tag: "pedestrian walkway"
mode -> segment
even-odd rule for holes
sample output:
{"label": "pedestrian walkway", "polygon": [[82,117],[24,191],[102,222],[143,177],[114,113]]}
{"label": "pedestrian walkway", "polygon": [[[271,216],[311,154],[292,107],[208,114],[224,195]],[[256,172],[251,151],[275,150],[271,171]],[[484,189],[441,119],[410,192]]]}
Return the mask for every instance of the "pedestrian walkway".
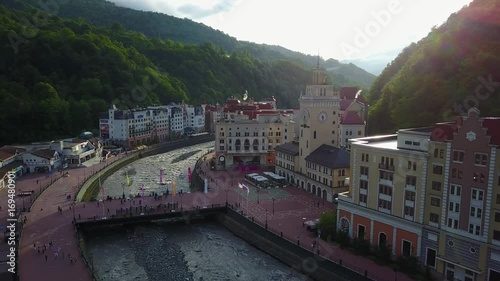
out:
{"label": "pedestrian walkway", "polygon": [[[300,240],[300,244],[308,248],[316,239],[303,225],[304,220],[318,219],[322,212],[335,210],[336,205],[325,201],[299,188],[287,187],[282,189],[279,198],[264,196],[258,198],[252,197],[248,202],[236,183],[243,181],[245,172],[237,171],[212,171],[207,164],[200,165],[203,172],[202,177],[209,179],[210,192],[206,194],[200,192],[157,198],[149,197],[126,200],[116,199],[103,202],[84,202],[73,205],[73,200],[67,199],[68,191],[74,199],[73,188],[78,187],[81,182],[103,167],[105,162],[91,167],[68,170],[70,177],[62,177],[53,184],[35,201],[30,212],[26,214],[27,220],[21,239],[19,267],[21,281],[64,281],[71,280],[92,281],[92,276],[81,258],[72,222],[74,218],[79,221],[109,218],[114,215],[122,215],[122,208],[133,209],[141,205],[154,208],[160,204],[175,204],[184,210],[216,204],[225,205],[226,202],[241,209],[247,216],[252,217],[263,226],[267,222],[269,229],[277,233],[283,232],[283,236],[291,240]],[[382,281],[394,281],[395,273],[389,268],[380,266],[369,260],[320,241],[319,250],[321,255],[336,262],[342,259],[342,264],[362,273],[367,269],[369,277]],[[43,186],[49,178],[24,177],[17,182],[17,189],[33,189],[37,184]],[[34,244],[42,247],[48,243],[52,244],[43,254],[38,252]],[[396,280],[403,281],[412,280],[400,273]],[[5,203],[6,196],[5,191],[0,191],[0,199]],[[68,254],[77,259],[73,264],[68,258]],[[5,218],[5,211],[0,211],[0,218]],[[212,158],[207,156],[207,162]],[[311,257],[315,257],[311,251]]]}
{"label": "pedestrian walkway", "polygon": [[[24,206],[30,212],[26,212],[21,216],[26,218],[26,222],[23,228],[20,244],[19,253],[18,270],[21,281],[30,281],[34,280],[41,281],[66,281],[70,275],[72,280],[90,281],[92,278],[86,266],[80,258],[80,252],[78,247],[72,222],[73,216],[69,209],[72,204],[79,185],[99,170],[122,157],[112,157],[106,161],[93,166],[71,169],[65,169],[64,172],[68,172],[68,176],[64,177],[62,173],[54,173],[48,176],[44,174],[31,174],[23,176],[16,181],[16,192],[32,190],[36,193],[42,191],[41,195],[34,201],[35,195],[23,197],[16,197],[16,207],[20,208]],[[7,190],[0,190],[0,202],[7,202]],[[0,212],[1,222],[6,221],[8,211],[4,208]],[[47,248],[44,253],[39,253],[34,245]],[[69,255],[77,260],[70,264]],[[44,186],[48,185],[53,182],[47,189],[43,190]],[[63,210],[61,215],[58,210],[60,206]],[[48,248],[46,244],[52,244]]]}

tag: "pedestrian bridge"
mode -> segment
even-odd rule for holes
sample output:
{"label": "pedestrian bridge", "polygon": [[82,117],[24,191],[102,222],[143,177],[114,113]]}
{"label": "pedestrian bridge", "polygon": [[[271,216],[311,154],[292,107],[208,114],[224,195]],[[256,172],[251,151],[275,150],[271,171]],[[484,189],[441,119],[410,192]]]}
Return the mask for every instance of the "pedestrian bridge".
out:
{"label": "pedestrian bridge", "polygon": [[104,216],[99,216],[87,217],[83,219],[80,217],[75,217],[75,225],[81,229],[109,225],[122,225],[139,223],[157,221],[169,221],[174,222],[201,219],[226,212],[226,205],[214,204],[208,206],[198,207],[194,207],[187,209],[179,208],[177,203],[171,204],[159,204],[156,206],[140,206],[128,208],[122,208],[114,210],[113,214]]}

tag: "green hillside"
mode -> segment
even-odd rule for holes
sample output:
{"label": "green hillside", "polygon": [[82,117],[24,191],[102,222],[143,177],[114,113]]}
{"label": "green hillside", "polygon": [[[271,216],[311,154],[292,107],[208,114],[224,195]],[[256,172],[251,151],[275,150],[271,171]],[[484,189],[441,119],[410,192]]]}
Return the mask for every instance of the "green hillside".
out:
{"label": "green hillside", "polygon": [[310,72],[296,64],[286,61],[263,62],[244,52],[228,53],[221,48],[209,43],[201,45],[186,45],[158,39],[150,39],[140,33],[127,31],[119,24],[114,24],[111,29],[93,26],[82,20],[66,20],[34,10],[29,13],[9,10],[0,5],[0,114],[0,123],[4,134],[0,134],[0,145],[12,143],[46,140],[75,135],[85,129],[89,130],[97,128],[99,112],[106,111],[112,103],[122,108],[132,108],[136,106],[184,101],[193,104],[199,104],[204,100],[210,103],[222,102],[231,95],[242,95],[246,89],[255,100],[270,96],[276,96],[280,107],[291,107],[297,105],[299,95],[310,78]]}
{"label": "green hillside", "polygon": [[372,85],[367,99],[370,104],[369,121],[371,133],[383,133],[392,132],[398,128],[426,126],[436,122],[452,119],[456,114],[463,114],[472,106],[477,106],[483,115],[500,116],[500,74],[499,70],[500,60],[500,0],[475,0],[469,6],[450,16],[446,23],[434,29],[423,39],[417,43],[407,47],[382,73]]}
{"label": "green hillside", "polygon": [[[155,38],[188,44],[200,45],[207,43],[212,43],[228,52],[246,52],[264,62],[272,62],[278,60],[288,60],[301,65],[306,69],[310,69],[316,65],[317,57],[291,51],[283,47],[240,41],[220,31],[188,19],[182,19],[164,14],[153,12],[138,11],[128,8],[117,6],[113,3],[105,0],[67,0],[58,6],[55,14],[61,17],[72,18],[82,18],[91,24],[109,27],[118,22],[123,25],[125,29],[140,32],[150,38]],[[335,60],[321,61],[325,68],[332,68],[333,83],[344,86],[357,86],[368,89],[376,76],[352,64],[343,64]],[[6,6],[22,8],[24,3],[30,3],[35,7],[40,8],[38,0],[4,0]]]}

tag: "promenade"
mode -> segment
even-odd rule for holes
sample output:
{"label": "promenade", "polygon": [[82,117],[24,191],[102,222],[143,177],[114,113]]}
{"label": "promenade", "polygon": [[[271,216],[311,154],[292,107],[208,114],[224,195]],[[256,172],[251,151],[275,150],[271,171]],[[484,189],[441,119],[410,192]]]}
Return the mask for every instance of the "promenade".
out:
{"label": "promenade", "polygon": [[[74,217],[78,221],[85,221],[126,215],[120,210],[129,208],[137,216],[135,209],[141,205],[150,207],[155,211],[159,205],[176,203],[179,211],[181,205],[184,210],[216,204],[224,205],[227,199],[229,204],[239,206],[246,215],[255,219],[257,223],[264,225],[267,221],[268,229],[276,233],[283,232],[283,237],[293,241],[298,241],[309,251],[315,238],[303,225],[304,221],[318,218],[323,211],[334,211],[337,205],[325,201],[296,187],[287,187],[280,189],[262,190],[258,193],[252,186],[249,193],[236,187],[238,182],[242,182],[246,172],[238,171],[211,171],[208,164],[212,155],[208,155],[205,162],[200,165],[201,177],[209,179],[210,192],[206,194],[200,192],[159,198],[152,197],[136,198],[124,201],[117,199],[111,201],[78,203],[73,205],[74,192],[79,183],[119,157],[114,157],[107,163],[99,163],[92,167],[69,169],[69,177],[62,177],[45,190],[32,206],[31,212],[25,213],[27,221],[24,227],[21,239],[19,263],[20,281],[64,281],[71,280],[92,281],[92,276],[81,258],[72,222]],[[369,260],[328,244],[320,240],[319,245],[320,255],[336,262],[342,260],[342,264],[362,274],[366,271],[373,280],[387,281],[397,280],[401,281],[412,280],[400,273],[395,273],[392,269],[380,266]],[[18,190],[33,190],[37,183],[42,186],[49,181],[44,175],[38,176],[24,176],[15,183]],[[42,254],[32,247],[35,243],[42,246],[51,242],[52,246]],[[1,202],[6,202],[6,190],[1,190],[0,195]],[[0,219],[5,222],[6,214],[5,208],[0,213]],[[69,263],[68,254],[76,258],[76,263]],[[311,251],[311,259],[316,257]],[[53,252],[59,252],[56,258]],[[63,212],[57,211],[60,206]],[[71,193],[71,199],[66,198]],[[65,257],[61,257],[64,251]]]}

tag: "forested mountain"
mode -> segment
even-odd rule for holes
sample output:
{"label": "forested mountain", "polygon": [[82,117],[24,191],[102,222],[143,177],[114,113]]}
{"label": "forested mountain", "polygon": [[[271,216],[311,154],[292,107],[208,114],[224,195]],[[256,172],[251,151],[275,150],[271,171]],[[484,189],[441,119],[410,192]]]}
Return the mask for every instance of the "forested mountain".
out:
{"label": "forested mountain", "polygon": [[299,94],[310,80],[310,71],[292,62],[286,61],[263,62],[244,52],[228,53],[221,48],[209,43],[201,45],[185,45],[159,39],[150,39],[140,33],[127,31],[119,24],[114,24],[111,29],[93,26],[82,20],[67,20],[35,10],[31,12],[11,11],[0,5],[0,107],[0,122],[1,126],[0,145],[18,142],[37,141],[75,135],[85,129],[97,128],[99,112],[106,111],[113,102],[122,109],[140,105],[161,104],[184,101],[198,105],[203,99],[210,103],[222,102],[231,95],[242,95],[246,89],[253,98],[258,99],[275,95],[280,107],[289,107],[297,105]]}
{"label": "forested mountain", "polygon": [[446,23],[434,29],[422,40],[407,47],[382,73],[372,85],[367,100],[371,104],[369,116],[369,126],[371,133],[393,132],[399,128],[423,126],[453,118],[456,114],[464,114],[471,106],[478,106],[482,115],[500,116],[500,0],[474,0],[469,6],[450,16]]}
{"label": "forested mountain", "polygon": [[[200,45],[206,43],[212,43],[229,52],[247,52],[251,55],[263,61],[268,62],[279,60],[289,60],[309,69],[317,64],[317,57],[292,51],[282,47],[257,44],[250,42],[240,41],[220,31],[200,23],[195,22],[189,19],[182,19],[161,13],[140,11],[118,6],[111,2],[104,0],[65,0],[63,4],[58,5],[57,9],[51,8],[59,17],[74,18],[82,18],[92,24],[110,27],[117,22],[123,25],[125,29],[140,32],[150,38],[155,38],[188,44]],[[372,74],[352,64],[343,64],[336,60],[331,59],[326,61],[321,60],[322,65],[333,73],[334,83],[342,85],[352,85],[368,88],[376,77]],[[44,9],[38,0],[5,0],[4,6],[22,8],[24,3],[29,3],[35,7]]]}

